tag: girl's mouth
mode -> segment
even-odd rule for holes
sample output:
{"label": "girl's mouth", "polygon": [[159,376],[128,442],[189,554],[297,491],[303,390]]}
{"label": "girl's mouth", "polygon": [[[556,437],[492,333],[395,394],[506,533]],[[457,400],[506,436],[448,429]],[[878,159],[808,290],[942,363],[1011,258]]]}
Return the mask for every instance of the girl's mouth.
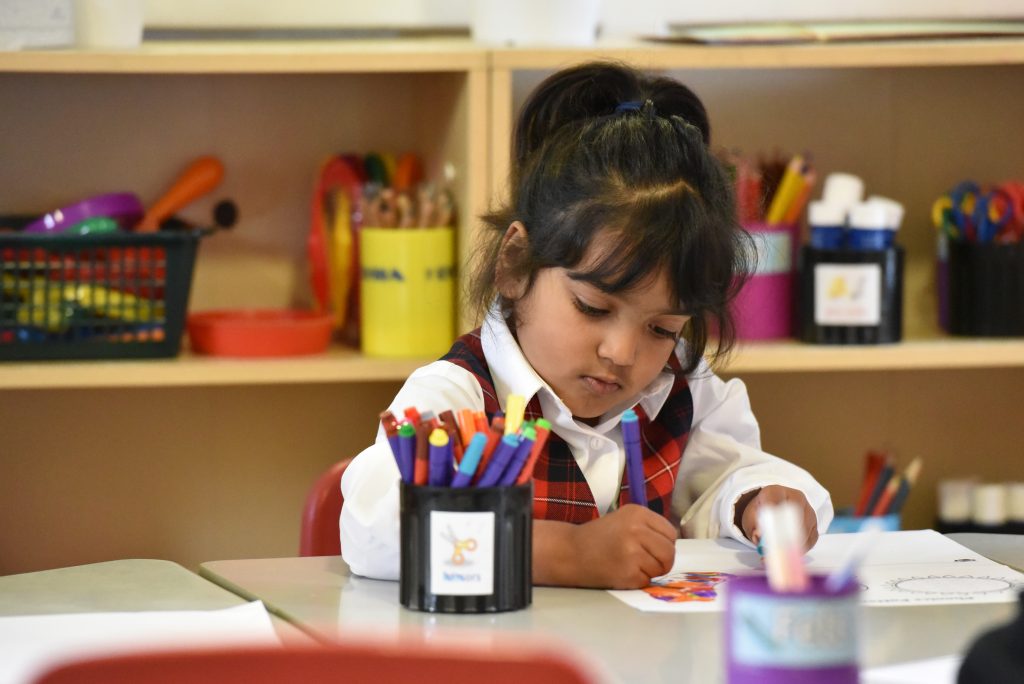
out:
{"label": "girl's mouth", "polygon": [[599,378],[594,376],[584,375],[581,378],[586,387],[595,394],[601,396],[606,396],[620,390],[622,386],[618,381],[607,378]]}

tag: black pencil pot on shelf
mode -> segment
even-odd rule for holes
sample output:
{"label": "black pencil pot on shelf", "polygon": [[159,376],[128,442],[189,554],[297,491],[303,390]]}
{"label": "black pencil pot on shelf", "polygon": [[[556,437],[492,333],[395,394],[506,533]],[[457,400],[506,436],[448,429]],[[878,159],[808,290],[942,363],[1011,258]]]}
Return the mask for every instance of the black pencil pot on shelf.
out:
{"label": "black pencil pot on shelf", "polygon": [[532,483],[514,486],[456,488],[402,484],[400,516],[400,602],[407,608],[430,612],[453,613],[478,613],[510,611],[528,607],[532,600]]}
{"label": "black pencil pot on shelf", "polygon": [[835,250],[818,249],[808,246],[802,247],[798,263],[799,276],[799,337],[802,341],[815,344],[858,345],[896,343],[902,339],[902,312],[904,253],[902,246],[895,245],[884,249],[872,250],[839,249]]}
{"label": "black pencil pot on shelf", "polygon": [[948,278],[949,332],[954,335],[975,336],[1024,336],[1024,244],[979,244],[951,241],[948,245]]}

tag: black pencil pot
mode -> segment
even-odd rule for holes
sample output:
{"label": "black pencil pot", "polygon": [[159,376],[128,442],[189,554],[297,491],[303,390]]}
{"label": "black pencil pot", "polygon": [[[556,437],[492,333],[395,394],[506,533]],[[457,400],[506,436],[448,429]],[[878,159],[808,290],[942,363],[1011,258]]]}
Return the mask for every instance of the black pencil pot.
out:
{"label": "black pencil pot", "polygon": [[481,613],[517,610],[529,606],[532,600],[532,483],[516,486],[477,488],[461,488],[418,486],[402,483],[400,518],[400,602],[407,608],[430,612],[453,613]]}
{"label": "black pencil pot", "polygon": [[799,336],[802,341],[817,344],[841,344],[858,345],[896,343],[902,338],[902,312],[904,251],[901,246],[895,245],[881,250],[823,250],[805,246],[801,249],[799,261]]}
{"label": "black pencil pot", "polygon": [[948,246],[948,276],[949,332],[954,335],[977,336],[1024,336],[1024,244],[976,244],[951,241]]}

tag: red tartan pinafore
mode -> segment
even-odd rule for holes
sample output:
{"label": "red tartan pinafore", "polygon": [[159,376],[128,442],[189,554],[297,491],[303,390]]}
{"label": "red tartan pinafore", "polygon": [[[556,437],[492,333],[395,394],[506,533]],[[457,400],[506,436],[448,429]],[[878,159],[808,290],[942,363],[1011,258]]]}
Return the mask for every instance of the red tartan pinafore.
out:
{"label": "red tartan pinafore", "polygon": [[[644,469],[649,508],[668,518],[670,514],[670,505],[679,467],[692,421],[692,397],[685,377],[680,373],[676,377],[667,399],[653,423],[640,406],[634,407],[640,421]],[[592,492],[568,445],[552,431],[545,448],[534,468],[534,518],[564,521],[580,524],[598,518],[599,514]],[[458,365],[474,375],[482,388],[488,423],[500,408],[491,374],[483,352],[479,329],[457,339],[450,350],[442,359]],[[525,419],[542,418],[539,400],[536,396],[530,400],[525,412]],[[628,484],[625,478],[620,487],[619,506],[629,502]],[[669,365],[678,370],[678,360],[672,355]]]}

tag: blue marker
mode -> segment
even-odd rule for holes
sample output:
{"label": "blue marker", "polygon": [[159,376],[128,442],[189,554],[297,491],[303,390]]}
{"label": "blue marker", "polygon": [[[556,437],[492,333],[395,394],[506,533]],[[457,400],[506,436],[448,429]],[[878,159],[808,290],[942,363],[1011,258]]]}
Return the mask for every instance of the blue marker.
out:
{"label": "blue marker", "polygon": [[630,408],[623,413],[621,421],[626,460],[626,469],[629,483],[630,497],[633,503],[646,507],[648,502],[646,494],[642,452],[640,441],[640,432],[637,414]]}
{"label": "blue marker", "polygon": [[470,484],[481,459],[485,447],[487,442],[487,434],[480,432],[474,434],[464,453],[457,472],[454,477],[451,483],[451,487],[456,488],[466,487]]}
{"label": "blue marker", "polygon": [[519,444],[519,438],[514,435],[505,435],[501,439],[484,472],[477,484],[478,487],[486,487],[498,485],[504,472],[515,453]]}
{"label": "blue marker", "polygon": [[415,446],[416,436],[415,428],[408,423],[403,423],[398,430],[399,453],[398,464],[401,477],[403,481],[410,484],[413,483],[414,477]]}
{"label": "blue marker", "polygon": [[429,439],[429,461],[428,482],[429,486],[447,486],[450,482],[452,475],[452,453],[450,441],[446,431],[441,429],[434,429],[431,433]]}
{"label": "blue marker", "polygon": [[536,430],[531,426],[527,426],[522,431],[522,438],[508,466],[505,470],[499,483],[502,486],[511,486],[515,484],[519,477],[521,470],[528,459],[536,438]]}

